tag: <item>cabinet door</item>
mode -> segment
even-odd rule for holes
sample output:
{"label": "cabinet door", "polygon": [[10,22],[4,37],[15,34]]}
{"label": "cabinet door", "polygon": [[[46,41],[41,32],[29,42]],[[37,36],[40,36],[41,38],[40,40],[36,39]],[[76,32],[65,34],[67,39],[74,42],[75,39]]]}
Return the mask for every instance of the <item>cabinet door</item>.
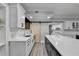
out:
{"label": "cabinet door", "polygon": [[72,22],[70,21],[65,21],[64,25],[64,29],[72,29]]}
{"label": "cabinet door", "polygon": [[12,28],[16,28],[17,26],[17,8],[15,7],[10,7],[10,13],[9,11],[10,15],[10,27]]}
{"label": "cabinet door", "polygon": [[12,56],[25,56],[26,54],[26,42],[9,42],[9,55]]}
{"label": "cabinet door", "polygon": [[0,56],[5,56],[6,54],[6,50],[5,46],[0,46]]}
{"label": "cabinet door", "polygon": [[17,4],[17,10],[18,22],[18,27],[21,28],[25,28],[25,11],[23,7],[22,8],[21,4]]}

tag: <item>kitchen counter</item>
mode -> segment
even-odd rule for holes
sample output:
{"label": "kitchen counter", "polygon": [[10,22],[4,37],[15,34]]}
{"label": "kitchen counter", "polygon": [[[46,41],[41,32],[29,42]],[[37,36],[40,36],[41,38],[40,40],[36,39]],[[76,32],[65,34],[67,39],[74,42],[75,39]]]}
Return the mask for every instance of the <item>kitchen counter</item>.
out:
{"label": "kitchen counter", "polygon": [[4,46],[5,44],[5,42],[0,42],[0,47]]}
{"label": "kitchen counter", "polygon": [[54,35],[46,35],[46,37],[51,43],[58,51],[61,55],[66,56],[79,56],[79,40],[71,38],[71,37],[64,36],[62,35],[56,34]]}
{"label": "kitchen counter", "polygon": [[14,38],[12,38],[8,40],[9,48],[9,55],[12,56],[26,56],[30,55],[30,53],[34,45],[34,35],[32,34],[28,34],[30,35],[29,37],[27,33],[26,36],[28,37],[25,37],[23,31],[19,31],[19,33],[18,31]]}
{"label": "kitchen counter", "polygon": [[31,38],[33,38],[34,34],[30,33],[32,34],[28,34],[31,35],[29,37],[25,37],[24,34],[24,30],[21,30],[17,32],[18,33],[14,35],[16,36],[10,38],[8,41],[26,41]]}
{"label": "kitchen counter", "polygon": [[17,36],[13,38],[8,40],[9,41],[26,41],[32,37],[27,37],[21,36]]}

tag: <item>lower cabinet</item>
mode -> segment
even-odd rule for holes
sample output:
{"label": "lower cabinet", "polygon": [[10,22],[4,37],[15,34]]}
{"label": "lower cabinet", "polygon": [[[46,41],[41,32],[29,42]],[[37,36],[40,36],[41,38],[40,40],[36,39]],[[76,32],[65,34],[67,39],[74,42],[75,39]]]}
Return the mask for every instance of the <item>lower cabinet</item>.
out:
{"label": "lower cabinet", "polygon": [[61,55],[55,48],[47,38],[45,36],[45,46],[49,57],[50,56],[61,56]]}
{"label": "lower cabinet", "polygon": [[4,45],[2,46],[0,46],[0,56],[6,56],[6,46]]}
{"label": "lower cabinet", "polygon": [[9,55],[12,56],[26,56],[30,55],[31,50],[32,50],[34,43],[34,41],[33,41],[29,39],[30,40],[24,41],[9,41]]}
{"label": "lower cabinet", "polygon": [[14,41],[10,41],[9,44],[9,55],[12,56],[25,56],[26,54],[26,42],[22,42],[18,41],[19,42]]}

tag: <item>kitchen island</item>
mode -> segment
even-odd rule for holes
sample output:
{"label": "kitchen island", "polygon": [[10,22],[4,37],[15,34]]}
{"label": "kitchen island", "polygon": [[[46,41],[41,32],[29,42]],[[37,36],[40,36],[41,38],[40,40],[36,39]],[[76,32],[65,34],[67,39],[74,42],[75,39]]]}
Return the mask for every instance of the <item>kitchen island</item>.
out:
{"label": "kitchen island", "polygon": [[[55,35],[47,35],[45,36],[46,40],[48,40],[53,47],[55,49],[53,49],[56,54],[54,55],[58,54],[56,55],[69,56],[79,56],[79,40],[77,39],[76,39],[69,37],[57,34],[53,34]],[[46,43],[45,43],[45,44],[49,45]],[[53,53],[52,51],[51,53]],[[49,47],[49,49],[50,49],[50,48]],[[51,55],[51,54],[50,53],[50,55]]]}

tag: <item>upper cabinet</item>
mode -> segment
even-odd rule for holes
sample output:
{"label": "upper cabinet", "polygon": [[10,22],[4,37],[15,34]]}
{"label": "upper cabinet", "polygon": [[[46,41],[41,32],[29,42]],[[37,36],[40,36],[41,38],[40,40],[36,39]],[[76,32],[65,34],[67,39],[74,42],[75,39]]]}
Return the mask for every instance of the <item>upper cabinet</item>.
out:
{"label": "upper cabinet", "polygon": [[19,28],[25,28],[25,11],[23,7],[19,4],[17,4],[17,9],[18,13],[17,11],[18,17],[18,23],[17,24]]}
{"label": "upper cabinet", "polygon": [[10,12],[10,27],[13,28],[25,28],[25,11],[23,7],[22,8],[21,4],[17,3],[18,4],[15,3],[11,3],[13,4],[9,4],[10,10],[9,14]]}
{"label": "upper cabinet", "polygon": [[72,25],[71,21],[65,21],[64,24],[64,29],[72,29]]}
{"label": "upper cabinet", "polygon": [[9,19],[10,26],[9,24],[10,28],[17,28],[17,18],[18,20],[17,15],[17,4],[12,3],[14,4],[9,4],[9,8],[10,20]]}
{"label": "upper cabinet", "polygon": [[79,30],[79,21],[65,21],[64,25],[64,29],[67,30]]}

